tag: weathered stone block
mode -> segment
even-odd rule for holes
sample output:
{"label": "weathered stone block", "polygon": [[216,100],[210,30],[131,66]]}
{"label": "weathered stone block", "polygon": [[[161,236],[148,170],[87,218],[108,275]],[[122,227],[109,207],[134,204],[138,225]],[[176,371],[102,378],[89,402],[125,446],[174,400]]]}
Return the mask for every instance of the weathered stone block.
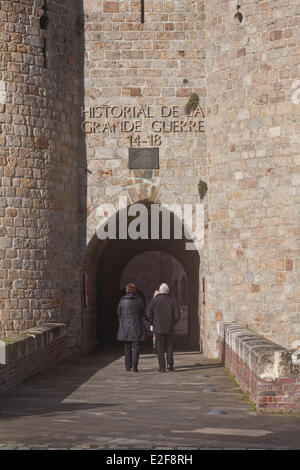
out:
{"label": "weathered stone block", "polygon": [[119,11],[119,2],[109,1],[105,2],[105,0],[103,6],[103,11],[106,13],[118,13]]}

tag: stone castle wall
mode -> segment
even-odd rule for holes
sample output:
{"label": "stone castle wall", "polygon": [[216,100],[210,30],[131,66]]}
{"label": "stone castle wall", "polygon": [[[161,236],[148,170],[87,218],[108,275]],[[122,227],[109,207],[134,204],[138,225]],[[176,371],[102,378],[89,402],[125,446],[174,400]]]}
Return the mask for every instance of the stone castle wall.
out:
{"label": "stone castle wall", "polygon": [[300,11],[298,1],[244,1],[240,10],[245,17],[241,24],[233,22],[237,2],[212,0],[206,3],[207,100],[206,104],[207,148],[209,163],[209,231],[205,246],[206,250],[207,302],[202,317],[202,329],[205,351],[214,353],[216,334],[216,320],[239,322],[280,345],[290,348],[295,340],[299,340],[300,324],[299,191],[299,136],[300,126],[299,103],[294,103],[296,81],[300,74]]}
{"label": "stone castle wall", "polygon": [[[45,2],[41,0],[0,1],[0,41],[1,45],[0,84],[1,156],[0,177],[1,181],[0,236],[0,336],[9,336],[19,331],[39,325],[47,321],[64,321],[68,324],[71,337],[78,333],[78,324],[74,324],[76,302],[80,302],[80,297],[76,300],[78,273],[78,242],[78,152],[77,148],[78,134],[78,35],[76,30],[77,2],[47,0],[47,12],[43,8]],[[40,18],[45,12],[50,22],[46,31],[40,28]]]}
{"label": "stone castle wall", "polygon": [[[86,231],[80,236],[88,245],[89,260],[83,264],[89,279],[89,305],[83,312],[84,337],[90,338],[83,343],[93,344],[96,290],[96,277],[95,268],[104,245],[95,242],[95,233],[99,220],[97,209],[102,203],[111,203],[118,211],[118,200],[120,196],[126,197],[129,204],[143,200],[149,200],[159,203],[194,203],[199,201],[197,184],[201,176],[204,180],[207,175],[205,136],[201,111],[192,121],[198,122],[196,129],[181,127],[181,122],[186,119],[184,108],[192,92],[197,93],[203,108],[205,92],[205,55],[204,2],[182,1],[163,1],[145,2],[145,23],[141,21],[141,1],[99,1],[83,0],[84,38],[83,46],[84,68],[84,98],[81,116],[83,149],[85,153],[87,170],[83,167],[80,179],[81,185],[82,205],[87,211]],[[128,147],[155,147],[159,148],[159,169],[143,170],[128,168]],[[120,127],[126,121],[137,126],[134,132],[121,131]],[[164,122],[166,127],[163,133],[160,128]],[[177,126],[175,131],[171,130],[170,125]],[[134,118],[133,109],[138,114]],[[110,131],[115,124],[116,130]]]}
{"label": "stone castle wall", "polygon": [[[114,202],[119,195],[127,196],[130,201],[149,198],[153,200],[153,194],[158,187],[165,187],[171,195],[163,202],[194,202],[198,200],[197,184],[201,175],[204,179],[207,174],[207,164],[205,156],[205,133],[187,129],[182,132],[170,132],[171,121],[179,122],[185,119],[184,108],[191,93],[197,93],[200,98],[200,105],[204,105],[205,86],[205,58],[204,1],[163,1],[145,2],[145,23],[141,23],[140,1],[118,1],[82,0],[85,26],[84,44],[85,70],[84,84],[85,94],[82,121],[96,122],[101,125],[93,131],[90,125],[84,125],[88,172],[87,179],[88,240],[94,234],[97,222],[94,216],[96,208],[103,202]],[[128,147],[149,147],[158,145],[160,155],[160,170],[129,170],[128,165]],[[124,106],[149,107],[150,118],[141,115],[134,119],[132,113],[128,112],[128,122],[141,121],[142,125],[136,132],[121,132],[118,126],[115,133],[104,130],[105,123],[120,125],[126,118],[123,113],[120,119],[111,119],[111,109],[115,106],[115,117],[120,114],[119,108]],[[92,119],[88,110],[96,106],[108,106],[108,119],[103,108],[95,115],[103,117]],[[173,115],[162,119],[162,106],[177,106]],[[165,133],[161,132],[159,122],[152,127],[152,122],[157,121],[166,121]],[[132,134],[141,141],[133,141],[129,138]],[[202,116],[198,115],[196,121],[203,120]],[[165,115],[169,114],[168,108],[164,108]]]}
{"label": "stone castle wall", "polygon": [[[296,0],[267,1],[245,0],[241,8],[243,23],[235,23],[236,1],[157,0],[145,3],[145,23],[141,22],[140,1],[65,0],[46,0],[49,28],[41,32],[40,19],[44,12],[42,0],[0,1],[0,138],[1,153],[0,179],[0,336],[7,336],[52,320],[68,324],[69,346],[80,345],[84,323],[95,317],[96,292],[90,293],[88,314],[82,310],[82,274],[88,264],[85,252],[87,245],[90,263],[89,282],[96,284],[96,260],[105,244],[100,249],[95,240],[98,206],[105,202],[117,203],[119,196],[127,196],[129,203],[145,199],[169,203],[199,203],[197,184],[200,178],[207,181],[205,243],[201,255],[201,277],[205,278],[205,302],[200,313],[202,347],[207,355],[216,356],[217,321],[237,321],[288,349],[299,336],[299,266],[299,107],[297,90],[299,73],[300,10]],[[153,170],[128,169],[128,151],[130,147],[159,147],[160,168]],[[198,93],[205,118],[200,114],[190,120],[206,123],[186,126],[181,123],[185,118],[184,107],[191,93]]]}

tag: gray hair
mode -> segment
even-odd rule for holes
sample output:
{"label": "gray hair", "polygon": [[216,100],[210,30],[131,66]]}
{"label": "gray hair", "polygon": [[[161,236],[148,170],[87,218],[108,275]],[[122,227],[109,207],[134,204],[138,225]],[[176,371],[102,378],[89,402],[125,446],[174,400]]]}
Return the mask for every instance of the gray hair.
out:
{"label": "gray hair", "polygon": [[169,292],[169,288],[167,284],[166,283],[162,283],[159,288],[159,292],[162,294],[168,294]]}

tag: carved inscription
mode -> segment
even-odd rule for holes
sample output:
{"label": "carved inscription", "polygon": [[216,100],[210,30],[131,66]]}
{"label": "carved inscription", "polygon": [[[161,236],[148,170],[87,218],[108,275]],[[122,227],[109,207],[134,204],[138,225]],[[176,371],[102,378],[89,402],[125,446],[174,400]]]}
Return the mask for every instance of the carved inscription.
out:
{"label": "carved inscription", "polygon": [[[87,134],[92,134],[101,133],[107,135],[121,133],[128,134],[128,143],[130,147],[145,145],[156,147],[160,146],[162,142],[162,135],[170,134],[191,133],[203,133],[205,125],[203,109],[199,106],[193,111],[191,115],[187,116],[180,112],[179,107],[175,105],[171,106],[164,105],[159,107],[131,105],[118,106],[98,105],[100,106],[81,107],[81,115],[82,119],[81,126],[82,131]],[[147,129],[150,135],[142,136],[143,128],[147,123]],[[154,110],[159,111],[156,116]]]}

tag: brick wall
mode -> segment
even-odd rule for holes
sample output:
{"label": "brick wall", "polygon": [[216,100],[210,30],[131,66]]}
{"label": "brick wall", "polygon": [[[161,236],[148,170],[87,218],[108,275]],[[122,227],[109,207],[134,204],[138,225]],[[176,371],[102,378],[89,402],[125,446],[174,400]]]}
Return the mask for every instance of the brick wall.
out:
{"label": "brick wall", "polygon": [[23,382],[26,378],[51,367],[65,358],[66,354],[66,329],[64,324],[45,324],[43,327],[35,328],[23,332],[0,342],[0,392],[8,389],[19,383]]}
{"label": "brick wall", "polygon": [[288,351],[238,324],[225,322],[218,324],[218,338],[217,342],[220,359],[224,362],[226,367],[234,374],[236,380],[244,392],[249,395],[251,401],[255,403],[258,411],[284,413],[300,411],[300,366],[294,363],[292,359],[292,351]]}

